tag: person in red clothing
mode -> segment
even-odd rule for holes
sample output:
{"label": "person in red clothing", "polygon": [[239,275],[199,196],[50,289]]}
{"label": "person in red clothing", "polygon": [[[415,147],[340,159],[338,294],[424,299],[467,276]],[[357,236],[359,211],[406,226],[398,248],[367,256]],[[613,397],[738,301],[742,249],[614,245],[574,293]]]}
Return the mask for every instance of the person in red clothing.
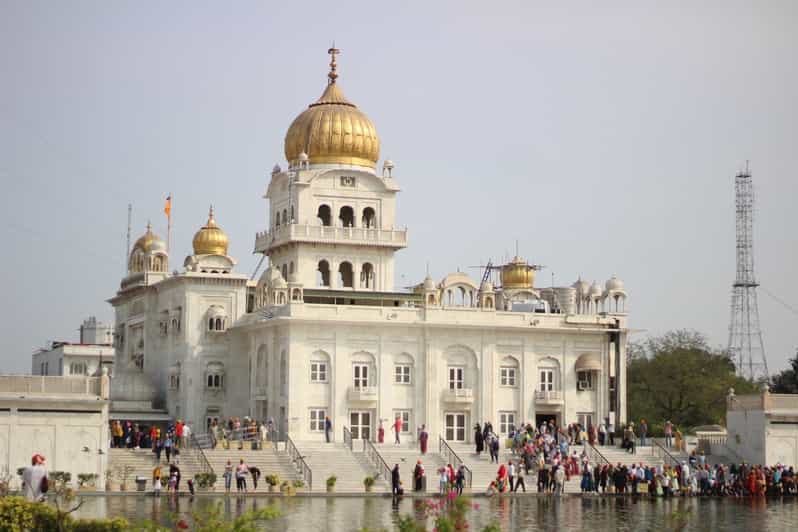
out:
{"label": "person in red clothing", "polygon": [[400,444],[400,434],[402,427],[402,422],[399,416],[397,416],[394,423],[392,428],[395,432],[395,444]]}
{"label": "person in red clothing", "polygon": [[150,440],[152,447],[153,451],[155,450],[157,439],[157,428],[153,425],[150,430]]}
{"label": "person in red clothing", "polygon": [[179,419],[178,419],[175,426],[175,436],[176,434],[175,445],[177,447],[182,447],[183,439],[183,429],[184,423]]}

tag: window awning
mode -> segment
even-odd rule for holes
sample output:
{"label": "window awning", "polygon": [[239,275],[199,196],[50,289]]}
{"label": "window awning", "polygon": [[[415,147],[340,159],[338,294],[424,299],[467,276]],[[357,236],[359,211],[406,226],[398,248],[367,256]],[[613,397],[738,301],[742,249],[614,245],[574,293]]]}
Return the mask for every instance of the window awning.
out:
{"label": "window awning", "polygon": [[581,355],[577,360],[575,364],[575,371],[601,371],[602,366],[599,354],[595,353]]}

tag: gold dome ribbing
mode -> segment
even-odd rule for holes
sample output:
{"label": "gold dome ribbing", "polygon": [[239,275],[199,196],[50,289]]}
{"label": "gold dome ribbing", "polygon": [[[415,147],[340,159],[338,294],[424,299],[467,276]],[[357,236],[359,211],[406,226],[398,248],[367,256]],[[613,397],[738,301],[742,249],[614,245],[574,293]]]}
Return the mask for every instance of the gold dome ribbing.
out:
{"label": "gold dome ribbing", "polygon": [[136,241],[133,246],[132,251],[139,249],[144,253],[149,253],[157,251],[166,252],[166,244],[161,238],[152,231],[152,226],[148,222],[145,234],[138,239]]}
{"label": "gold dome ribbing", "polygon": [[215,222],[213,209],[211,206],[208,221],[195,235],[193,239],[193,247],[195,255],[215,254],[216,255],[227,255],[228,247],[228,237],[222,229]]}
{"label": "gold dome ribbing", "polygon": [[512,261],[501,268],[501,280],[503,288],[533,288],[535,269],[516,255]]}
{"label": "gold dome ribbing", "polygon": [[375,127],[368,117],[353,104],[346,99],[336,82],[337,78],[335,56],[339,51],[332,47],[329,51],[332,57],[328,84],[320,98],[312,104],[293,121],[286,134],[284,148],[286,158],[289,163],[297,160],[302,152],[307,154],[311,164],[326,164],[333,163],[374,167],[379,157],[379,140]]}

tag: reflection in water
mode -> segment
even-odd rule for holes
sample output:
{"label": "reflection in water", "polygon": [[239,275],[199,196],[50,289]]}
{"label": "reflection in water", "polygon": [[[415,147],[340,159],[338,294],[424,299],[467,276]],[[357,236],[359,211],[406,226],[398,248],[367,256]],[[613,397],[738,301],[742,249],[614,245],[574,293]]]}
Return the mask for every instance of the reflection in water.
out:
{"label": "reflection in water", "polygon": [[[477,531],[490,524],[498,524],[504,530],[580,530],[584,528],[596,530],[626,530],[675,529],[684,524],[686,530],[729,529],[759,531],[779,531],[794,527],[798,520],[798,502],[795,498],[775,499],[706,499],[700,498],[654,499],[634,499],[626,497],[587,497],[521,496],[470,499],[469,529]],[[166,524],[176,516],[184,517],[207,506],[221,504],[226,517],[234,517],[248,510],[274,505],[280,510],[280,517],[269,526],[269,530],[355,531],[361,528],[395,530],[397,517],[409,514],[419,521],[425,520],[424,500],[414,498],[358,497],[224,497],[201,495],[179,498],[168,496],[156,497],[142,495],[85,497],[85,504],[78,512],[79,517],[122,516],[133,521],[147,519]]]}

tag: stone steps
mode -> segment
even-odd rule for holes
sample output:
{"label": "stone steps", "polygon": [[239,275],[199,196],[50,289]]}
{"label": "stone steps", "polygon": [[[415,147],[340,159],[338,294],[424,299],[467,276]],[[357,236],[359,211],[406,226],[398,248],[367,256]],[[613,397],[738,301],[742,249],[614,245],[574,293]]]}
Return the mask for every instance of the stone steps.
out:
{"label": "stone steps", "polygon": [[427,493],[438,493],[438,479],[437,472],[439,468],[446,466],[444,458],[437,453],[432,452],[422,455],[419,448],[418,444],[404,443],[397,445],[390,443],[375,444],[376,449],[381,455],[389,467],[393,468],[395,464],[399,463],[400,475],[404,489],[408,492],[412,491],[412,474],[418,459],[420,459],[425,470],[425,475],[427,479]]}
{"label": "stone steps", "polygon": [[[270,446],[260,450],[228,450],[220,448],[203,450],[207,459],[217,476],[217,481],[214,491],[224,491],[224,482],[223,475],[228,459],[234,469],[242,458],[247,465],[256,467],[262,472],[257,491],[265,491],[268,489],[264,476],[271,474],[277,474],[281,482],[285,480],[291,481],[303,479],[293,464],[288,454],[284,451],[279,451]],[[247,479],[248,490],[252,491],[253,487],[252,478],[248,474]],[[231,491],[235,491],[235,478],[231,483]]]}
{"label": "stone steps", "polygon": [[[108,467],[113,473],[112,480],[116,483],[121,483],[120,475],[126,466],[132,467],[132,471],[127,477],[128,489],[134,489],[136,477],[143,477],[147,479],[146,490],[153,490],[152,478],[154,469],[157,465],[155,455],[150,449],[125,449],[113,448],[109,450]],[[188,491],[187,480],[204,470],[201,465],[190,451],[180,453],[176,461],[181,473],[180,491]],[[165,458],[165,454],[162,454],[160,463],[162,471],[162,489],[166,492],[166,481],[168,477],[168,464]]]}
{"label": "stone steps", "polygon": [[[332,475],[337,477],[335,492],[346,493],[361,493],[365,491],[363,480],[366,476],[374,476],[378,473],[362,452],[352,452],[344,443],[327,443],[316,441],[295,441],[296,447],[312,471],[313,477],[313,492],[326,492],[326,479]],[[384,492],[389,491],[389,479],[379,478],[373,488],[373,492]],[[355,450],[362,448],[356,441]]]}

